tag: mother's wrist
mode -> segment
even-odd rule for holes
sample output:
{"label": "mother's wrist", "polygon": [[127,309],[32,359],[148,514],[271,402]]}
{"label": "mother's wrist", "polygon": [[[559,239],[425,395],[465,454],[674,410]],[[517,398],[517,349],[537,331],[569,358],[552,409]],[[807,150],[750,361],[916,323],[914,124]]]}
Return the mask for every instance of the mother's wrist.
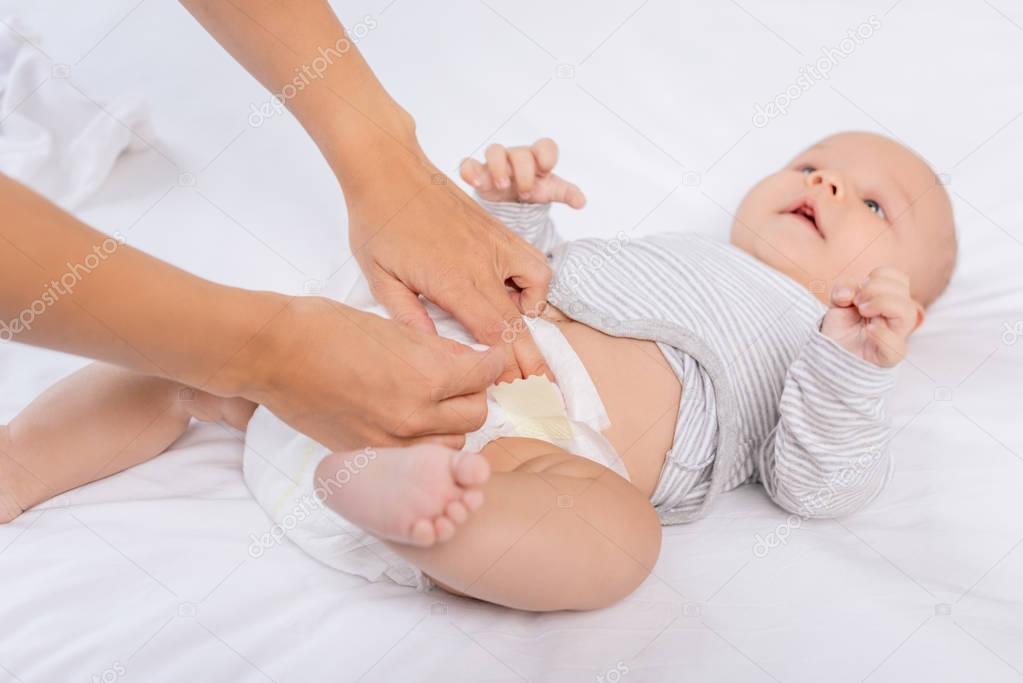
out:
{"label": "mother's wrist", "polygon": [[420,184],[424,177],[428,182],[432,166],[418,140],[415,121],[406,111],[395,104],[372,118],[361,117],[356,126],[335,130],[321,148],[339,183],[350,206],[353,199],[379,195],[380,191],[401,192],[405,184]]}
{"label": "mother's wrist", "polygon": [[224,344],[226,359],[221,366],[200,388],[223,397],[244,397],[259,403],[270,387],[275,368],[285,356],[281,351],[280,330],[287,325],[292,297],[273,292],[226,288],[226,305],[222,312],[222,323],[215,344]]}

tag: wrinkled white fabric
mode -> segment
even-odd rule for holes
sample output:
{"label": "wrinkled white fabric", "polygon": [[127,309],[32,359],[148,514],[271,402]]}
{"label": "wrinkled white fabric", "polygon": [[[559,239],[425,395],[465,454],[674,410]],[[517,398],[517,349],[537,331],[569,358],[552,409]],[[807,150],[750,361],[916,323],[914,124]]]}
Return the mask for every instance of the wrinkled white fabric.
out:
{"label": "wrinkled white fabric", "polygon": [[133,97],[119,97],[111,101],[96,100],[78,91],[69,79],[72,75],[67,65],[51,63],[42,53],[22,38],[29,37],[16,20],[6,19],[0,25],[0,172],[20,181],[67,209],[74,208],[96,191],[108,177],[115,162],[124,151],[143,148],[152,134],[148,116],[141,100]]}

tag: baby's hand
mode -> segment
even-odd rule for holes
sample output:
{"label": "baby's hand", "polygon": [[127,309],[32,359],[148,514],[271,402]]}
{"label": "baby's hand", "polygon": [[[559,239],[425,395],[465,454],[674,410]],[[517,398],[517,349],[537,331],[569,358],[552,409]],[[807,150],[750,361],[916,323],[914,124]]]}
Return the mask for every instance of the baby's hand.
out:
{"label": "baby's hand", "polygon": [[836,287],[831,294],[831,307],[824,316],[821,332],[855,355],[880,367],[886,368],[894,366],[905,357],[907,337],[923,322],[924,314],[923,307],[911,298],[909,276],[892,266],[874,269],[859,287],[845,286]]}
{"label": "baby's hand", "polygon": [[517,201],[532,203],[560,202],[580,210],[587,200],[577,186],[552,173],[558,157],[558,148],[554,141],[544,137],[532,145],[509,148],[495,144],[489,146],[485,152],[485,164],[470,158],[463,160],[460,169],[461,177],[476,189],[478,195],[485,200],[498,202]]}

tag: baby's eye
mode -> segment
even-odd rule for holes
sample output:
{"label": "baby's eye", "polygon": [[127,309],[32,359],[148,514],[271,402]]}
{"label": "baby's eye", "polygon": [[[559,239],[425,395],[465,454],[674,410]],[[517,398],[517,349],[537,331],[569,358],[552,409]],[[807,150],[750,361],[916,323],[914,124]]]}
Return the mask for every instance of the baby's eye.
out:
{"label": "baby's eye", "polygon": [[809,175],[816,172],[817,168],[807,165],[798,169],[805,175]]}
{"label": "baby's eye", "polygon": [[874,213],[879,215],[881,218],[885,219],[886,215],[882,207],[875,200],[867,199],[863,201],[867,207]]}

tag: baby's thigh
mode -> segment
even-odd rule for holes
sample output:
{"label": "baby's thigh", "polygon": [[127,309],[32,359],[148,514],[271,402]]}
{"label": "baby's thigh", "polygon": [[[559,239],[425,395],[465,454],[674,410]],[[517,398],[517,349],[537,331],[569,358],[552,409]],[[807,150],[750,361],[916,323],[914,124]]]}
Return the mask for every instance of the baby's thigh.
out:
{"label": "baby's thigh", "polygon": [[606,467],[589,459],[573,454],[557,446],[538,439],[522,437],[501,437],[481,447],[480,451],[487,459],[493,472],[521,472],[541,474],[545,473],[590,480],[602,478],[605,474],[613,476],[617,480],[628,483]]}
{"label": "baby's thigh", "polygon": [[449,542],[425,551],[414,551],[413,560],[444,589],[503,605],[530,610],[587,609],[608,606],[629,594],[647,577],[659,553],[661,534],[658,518],[646,497],[622,477],[599,464],[537,439],[509,437],[495,440],[481,450],[493,469],[491,480],[484,486],[485,503]]}

